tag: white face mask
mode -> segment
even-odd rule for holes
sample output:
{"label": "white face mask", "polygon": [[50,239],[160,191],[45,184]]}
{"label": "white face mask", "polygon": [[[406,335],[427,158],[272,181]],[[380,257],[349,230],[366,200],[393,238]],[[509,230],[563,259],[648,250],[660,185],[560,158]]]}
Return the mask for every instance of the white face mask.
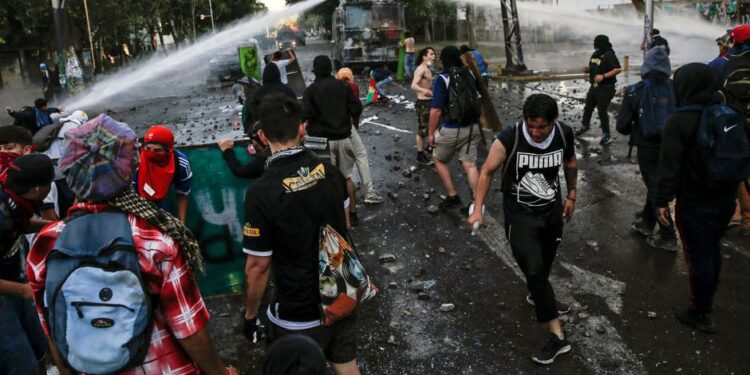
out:
{"label": "white face mask", "polygon": [[429,59],[426,63],[428,67],[431,67],[435,64],[434,63],[433,61],[429,61]]}

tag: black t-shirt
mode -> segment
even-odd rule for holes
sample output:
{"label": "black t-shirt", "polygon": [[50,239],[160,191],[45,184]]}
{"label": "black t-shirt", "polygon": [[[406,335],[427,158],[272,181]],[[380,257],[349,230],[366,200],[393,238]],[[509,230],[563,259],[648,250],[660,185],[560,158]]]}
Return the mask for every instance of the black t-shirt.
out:
{"label": "black t-shirt", "polygon": [[573,132],[570,127],[558,122],[550,135],[554,138],[545,149],[540,149],[529,144],[524,134],[521,122],[503,130],[497,138],[504,146],[509,156],[503,167],[504,174],[502,184],[506,204],[512,204],[536,211],[546,211],[554,207],[558,207],[561,202],[561,196],[559,176],[560,167],[567,161],[575,157],[575,149]]}
{"label": "black t-shirt", "polygon": [[[0,191],[0,279],[8,281],[20,282],[20,269],[21,263],[20,252],[16,252],[13,256],[8,256],[14,244],[23,233],[21,227],[20,217],[16,210],[15,203],[5,193]],[[0,185],[1,190],[3,185]]]}
{"label": "black t-shirt", "polygon": [[[589,62],[589,77],[592,84],[596,82],[594,78],[597,75],[604,74],[616,68],[621,68],[620,62],[612,50],[608,50],[603,53],[597,50],[592,55]],[[604,78],[598,85],[613,85],[617,82],[616,77]]]}
{"label": "black t-shirt", "polygon": [[319,261],[319,238],[321,226],[329,224],[343,236],[347,235],[344,209],[348,199],[345,178],[332,164],[321,160],[308,150],[295,149],[281,152],[270,157],[268,161],[269,168],[264,175],[253,183],[247,191],[245,205],[245,220],[243,228],[243,252],[255,256],[272,256],[271,265],[276,286],[272,311],[277,318],[295,322],[310,322],[321,318],[318,269]]}

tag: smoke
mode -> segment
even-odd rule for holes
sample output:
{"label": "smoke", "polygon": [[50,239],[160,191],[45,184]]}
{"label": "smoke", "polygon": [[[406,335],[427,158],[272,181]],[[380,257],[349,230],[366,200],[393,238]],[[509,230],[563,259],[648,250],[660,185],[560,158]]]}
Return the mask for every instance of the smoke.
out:
{"label": "smoke", "polygon": [[306,0],[279,11],[247,18],[237,22],[217,33],[203,37],[200,41],[166,56],[156,54],[149,59],[134,66],[123,70],[96,83],[85,92],[66,101],[63,105],[70,109],[89,109],[115,99],[143,99],[177,94],[186,87],[199,84],[205,77],[205,70],[211,57],[218,54],[237,51],[237,47],[259,33],[265,33],[266,28],[271,27],[284,18],[301,13],[323,2],[325,0]]}

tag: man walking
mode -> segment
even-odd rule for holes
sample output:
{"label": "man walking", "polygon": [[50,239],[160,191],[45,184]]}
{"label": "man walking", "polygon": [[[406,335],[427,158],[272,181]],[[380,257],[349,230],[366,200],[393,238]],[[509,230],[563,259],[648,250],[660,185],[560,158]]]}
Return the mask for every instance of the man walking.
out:
{"label": "man walking", "polygon": [[[549,341],[541,350],[532,356],[532,360],[541,364],[551,364],[559,354],[569,352],[571,348],[558,316],[568,311],[569,307],[557,302],[549,278],[552,265],[562,238],[563,220],[571,220],[575,207],[577,180],[577,162],[572,128],[556,121],[559,114],[557,104],[553,98],[544,94],[534,94],[527,98],[523,107],[523,121],[502,131],[492,145],[479,177],[473,211],[468,220],[469,229],[473,229],[476,223],[483,224],[483,207],[494,172],[503,165],[502,189],[506,236],[510,244],[513,255],[525,276],[529,295],[526,300],[535,307],[537,321],[546,323],[551,334]],[[561,166],[564,170],[567,192],[565,200],[561,198],[561,187],[558,175]]]}
{"label": "man walking", "polygon": [[296,61],[296,53],[291,49],[286,50],[290,55],[290,59],[282,59],[282,51],[277,51],[273,53],[272,60],[273,64],[277,66],[280,73],[280,81],[284,84],[288,84],[287,70],[287,66],[292,63]]}
{"label": "man walking", "polygon": [[674,89],[670,79],[671,71],[669,58],[664,47],[654,47],[647,52],[641,71],[642,80],[628,88],[617,117],[617,130],[624,135],[632,134],[636,146],[640,173],[647,190],[646,201],[640,220],[632,223],[633,230],[647,237],[647,241],[652,247],[674,252],[678,251],[678,247],[674,227],[659,225],[659,236],[652,236],[657,222],[655,199],[661,135],[668,116],[674,110],[675,104]]}
{"label": "man walking", "polygon": [[434,49],[430,47],[421,49],[417,57],[417,67],[411,85],[411,89],[417,94],[417,99],[415,106],[418,127],[417,131],[416,140],[417,155],[416,159],[417,163],[424,165],[429,165],[433,164],[432,158],[425,153],[425,140],[428,134],[432,96],[432,92],[433,76],[431,68],[436,57]]}
{"label": "man walking", "polygon": [[[433,84],[429,128],[428,133],[429,143],[433,148],[433,159],[439,176],[446,190],[447,196],[439,205],[440,209],[445,210],[461,206],[462,202],[453,183],[448,163],[456,153],[466,173],[471,195],[473,196],[476,185],[478,173],[476,165],[477,147],[481,133],[478,123],[481,107],[479,107],[475,118],[469,119],[460,118],[461,114],[449,107],[457,100],[456,95],[464,95],[474,98],[478,98],[478,93],[476,89],[476,80],[463,65],[458,47],[448,46],[441,50],[440,58],[445,71],[440,74]],[[462,74],[462,93],[449,89],[457,86],[459,82],[449,82]]]}
{"label": "man walking", "polygon": [[348,202],[345,178],[333,165],[316,157],[312,152],[302,147],[302,140],[305,135],[305,127],[301,119],[301,109],[297,102],[281,95],[274,95],[264,100],[260,110],[260,138],[269,144],[273,155],[267,160],[267,172],[248,189],[245,199],[245,218],[243,230],[243,251],[248,255],[246,264],[247,292],[244,333],[252,342],[257,342],[260,327],[259,322],[260,304],[272,271],[276,287],[266,312],[271,324],[268,330],[269,343],[283,336],[298,334],[309,336],[317,342],[337,375],[358,375],[357,357],[357,340],[354,317],[345,318],[327,326],[322,325],[319,273],[320,227],[328,225],[347,238],[346,209]]}
{"label": "man walking", "polygon": [[330,58],[324,55],[318,55],[313,62],[314,82],[304,91],[302,103],[302,119],[307,122],[306,132],[309,136],[327,138],[330,158],[333,165],[337,166],[346,179],[348,195],[350,199],[349,212],[355,223],[357,219],[355,202],[356,196],[354,185],[351,179],[355,158],[350,138],[352,125],[352,118],[359,117],[362,112],[362,105],[358,98],[354,98],[348,85],[332,76],[332,66]]}
{"label": "man walking", "polygon": [[404,63],[404,73],[407,79],[411,79],[415,73],[415,39],[410,31],[406,31],[404,34],[404,40],[399,43],[405,48]]}
{"label": "man walking", "polygon": [[[716,332],[712,317],[713,298],[718,284],[722,258],[720,253],[721,241],[734,211],[738,183],[719,183],[708,179],[708,163],[710,158],[698,144],[698,134],[703,115],[702,108],[711,104],[715,92],[715,76],[706,64],[692,63],[681,67],[674,73],[674,82],[678,111],[670,116],[663,132],[659,162],[657,190],[655,203],[658,210],[658,221],[665,226],[671,225],[668,208],[669,202],[676,198],[675,218],[689,270],[691,298],[688,308],[677,312],[676,317],[681,323],[706,333]],[[679,109],[690,105],[696,105],[695,109]]]}
{"label": "man walking", "polygon": [[575,135],[580,136],[587,132],[590,128],[590,123],[593,111],[596,107],[601,124],[603,134],[599,144],[604,145],[609,145],[612,141],[610,134],[608,107],[615,94],[616,76],[622,71],[619,61],[614,52],[607,36],[598,34],[594,40],[594,46],[595,50],[591,57],[588,65],[584,67],[584,71],[588,73],[591,85],[586,97],[582,123],[582,127],[576,131]]}

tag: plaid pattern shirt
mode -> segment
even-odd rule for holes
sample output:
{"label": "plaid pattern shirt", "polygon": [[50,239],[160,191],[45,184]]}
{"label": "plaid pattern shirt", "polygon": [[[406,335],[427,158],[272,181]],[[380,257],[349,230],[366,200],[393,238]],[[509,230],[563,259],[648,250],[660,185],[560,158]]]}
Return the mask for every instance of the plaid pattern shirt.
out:
{"label": "plaid pattern shirt", "polygon": [[[149,350],[143,364],[123,373],[129,375],[169,374],[174,375],[199,374],[199,369],[182,349],[177,340],[189,337],[205,326],[209,319],[209,315],[194,278],[179,248],[172,238],[148,223],[130,214],[128,218],[131,224],[134,242],[138,255],[142,276],[154,298],[159,301],[154,310],[154,322]],[[44,331],[49,335],[48,327],[43,314],[46,273],[46,259],[56,240],[65,226],[62,220],[45,227],[40,233],[33,245],[28,257],[27,270],[29,281],[34,293],[34,300]],[[72,210],[79,209],[94,213],[109,209],[108,204],[96,204],[78,203]]]}

